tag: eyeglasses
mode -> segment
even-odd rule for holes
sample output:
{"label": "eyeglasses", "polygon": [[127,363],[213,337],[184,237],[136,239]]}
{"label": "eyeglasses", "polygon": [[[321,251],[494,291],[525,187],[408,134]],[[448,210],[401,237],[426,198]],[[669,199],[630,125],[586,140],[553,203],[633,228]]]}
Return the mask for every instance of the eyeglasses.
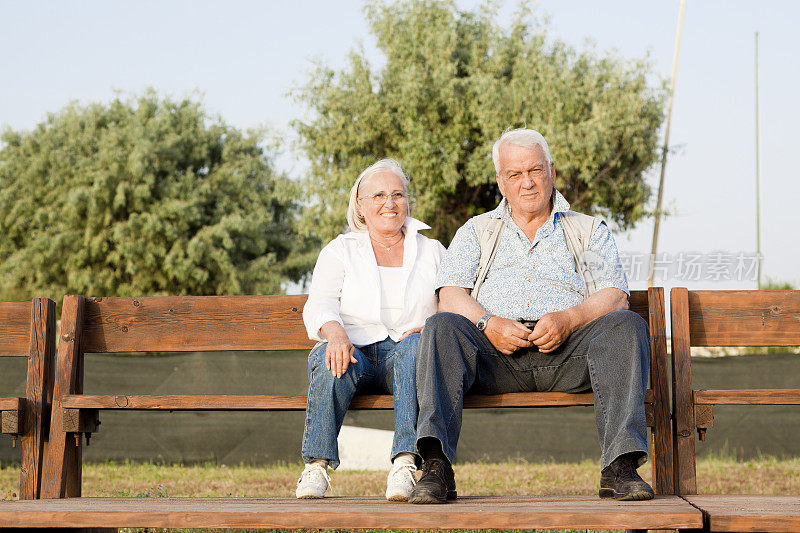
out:
{"label": "eyeglasses", "polygon": [[363,199],[368,198],[372,200],[376,205],[382,205],[386,203],[391,196],[394,203],[399,204],[407,202],[408,197],[406,193],[400,192],[396,192],[389,194],[380,192],[371,195],[367,195],[359,197],[359,199]]}

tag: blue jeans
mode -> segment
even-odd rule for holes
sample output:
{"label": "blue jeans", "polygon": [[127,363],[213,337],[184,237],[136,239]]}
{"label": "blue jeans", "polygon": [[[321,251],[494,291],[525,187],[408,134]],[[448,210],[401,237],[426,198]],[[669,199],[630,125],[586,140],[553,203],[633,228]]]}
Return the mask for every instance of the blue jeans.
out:
{"label": "blue jeans", "polygon": [[366,346],[356,347],[354,357],[359,362],[350,364],[341,378],[337,379],[325,365],[326,342],[311,351],[308,364],[309,388],[302,448],[303,461],[307,463],[314,459],[327,459],[334,470],[340,464],[337,438],[351,400],[356,393],[377,394],[393,394],[394,400],[395,427],[391,459],[404,452],[416,453],[416,423],[418,412],[415,371],[417,346],[421,334],[412,334],[397,344],[390,338]]}

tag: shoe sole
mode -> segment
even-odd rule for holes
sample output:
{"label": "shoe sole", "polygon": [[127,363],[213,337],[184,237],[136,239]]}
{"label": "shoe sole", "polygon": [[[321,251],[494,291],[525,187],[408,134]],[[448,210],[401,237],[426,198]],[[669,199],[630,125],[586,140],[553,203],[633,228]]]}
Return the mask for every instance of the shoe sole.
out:
{"label": "shoe sole", "polygon": [[599,492],[599,497],[602,499],[614,499],[620,501],[640,501],[653,499],[654,494],[647,491],[636,491],[628,493],[620,493],[608,488],[601,488]]}
{"label": "shoe sole", "polygon": [[396,494],[388,495],[387,493],[386,498],[389,501],[401,502],[405,502],[409,500],[409,496],[405,494]]}
{"label": "shoe sole", "polygon": [[302,495],[296,495],[297,500],[298,499],[322,499],[325,497],[323,496],[319,496],[312,494],[304,494]]}
{"label": "shoe sole", "polygon": [[430,493],[423,493],[413,494],[408,498],[408,502],[414,504],[443,504],[450,500],[454,500],[457,499],[457,492],[455,490],[447,492],[446,497],[442,499]]}

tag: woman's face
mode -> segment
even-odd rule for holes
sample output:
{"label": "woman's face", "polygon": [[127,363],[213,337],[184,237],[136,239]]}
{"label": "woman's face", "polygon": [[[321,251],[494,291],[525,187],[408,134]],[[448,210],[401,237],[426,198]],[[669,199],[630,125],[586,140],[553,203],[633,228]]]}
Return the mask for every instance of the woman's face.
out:
{"label": "woman's face", "polygon": [[374,232],[392,234],[400,231],[406,219],[408,211],[408,199],[401,180],[397,175],[390,171],[382,171],[371,176],[360,184],[358,194],[358,206],[365,219],[366,225],[370,232]]}

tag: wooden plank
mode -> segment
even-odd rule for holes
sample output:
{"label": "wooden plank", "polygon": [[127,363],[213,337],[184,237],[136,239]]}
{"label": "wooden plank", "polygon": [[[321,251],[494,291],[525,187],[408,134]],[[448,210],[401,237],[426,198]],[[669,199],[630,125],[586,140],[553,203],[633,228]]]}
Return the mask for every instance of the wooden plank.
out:
{"label": "wooden plank", "polygon": [[[161,410],[305,410],[307,396],[303,395],[66,395],[61,401],[61,408],[66,409],[102,409]],[[540,407],[593,406],[593,393],[576,394],[549,392],[544,393],[511,393],[495,395],[470,395],[465,397],[464,408]],[[391,395],[358,395],[353,400],[349,409],[393,409],[393,399]],[[652,391],[647,391],[647,402],[651,401]]]}
{"label": "wooden plank", "polygon": [[0,302],[0,356],[11,356],[26,357],[29,355],[30,333],[31,301],[24,301],[22,302]]}
{"label": "wooden plank", "polygon": [[530,529],[563,528],[586,529],[669,529],[702,527],[702,513],[676,496],[657,496],[655,500],[644,502],[619,502],[599,499],[593,496],[561,496],[557,497],[465,497],[445,505],[418,506],[388,502],[381,498],[328,498],[311,502],[297,499],[237,498],[83,498],[55,500],[0,502],[0,527],[45,527],[55,525],[62,527],[247,528],[360,529],[368,528],[415,529]]}
{"label": "wooden plank", "polygon": [[800,389],[743,389],[739,390],[698,390],[694,391],[694,400],[695,404],[718,405],[800,405]]}
{"label": "wooden plank", "polygon": [[728,495],[694,495],[685,497],[686,500],[702,510],[708,518],[709,530],[713,532],[775,532],[794,533],[800,531],[800,496]]}
{"label": "wooden plank", "polygon": [[648,289],[649,325],[651,340],[651,358],[650,371],[652,420],[647,423],[652,428],[652,463],[654,486],[655,491],[659,494],[674,494],[674,482],[672,433],[669,404],[669,393],[667,360],[664,292],[662,287],[653,287]]}
{"label": "wooden plank", "polygon": [[697,492],[696,484],[694,423],[692,399],[692,384],[688,308],[689,304],[687,288],[672,288],[671,293],[672,357],[673,417],[674,458],[675,462],[674,473],[675,478],[674,489],[678,495],[694,494]]}
{"label": "wooden plank", "polygon": [[82,340],[84,353],[99,353],[165,351],[285,350],[303,350],[313,348],[314,342],[308,340],[301,316],[307,295],[289,296],[185,296],[118,298],[86,298],[84,328]]}
{"label": "wooden plank", "polygon": [[645,321],[650,322],[650,315],[651,308],[648,291],[644,290],[639,290],[637,291],[631,291],[629,299],[629,309],[640,315]]}
{"label": "wooden plank", "polygon": [[778,291],[691,291],[688,296],[689,306],[689,323],[691,331],[691,346],[787,346],[800,345],[800,291]]}
{"label": "wooden plank", "polygon": [[24,399],[16,397],[0,397],[0,411],[19,411],[24,403]]}
{"label": "wooden plank", "polygon": [[56,317],[56,305],[54,301],[44,298],[33,299],[31,308],[30,327],[30,340],[26,388],[25,431],[21,438],[20,499],[34,499],[40,497],[40,485],[45,445],[48,437],[52,396],[52,383],[53,361],[55,353]]}
{"label": "wooden plank", "polygon": [[[308,340],[301,318],[307,295],[285,296],[264,295],[260,296],[195,296],[87,298],[83,339],[84,353],[108,353],[142,351],[304,350],[313,347],[314,342]],[[646,319],[648,315],[646,291],[632,291],[630,307]]]}
{"label": "wooden plank", "polygon": [[2,410],[0,413],[0,433],[16,435],[22,434],[24,430],[23,419],[23,415],[24,413],[17,409],[11,410]]}
{"label": "wooden plank", "polygon": [[[80,349],[84,298],[79,296],[67,295],[63,299],[61,319],[61,332],[58,345],[52,409],[54,413],[61,413],[61,399],[68,394],[80,394],[82,390],[82,353]],[[81,458],[81,447],[72,436],[63,430],[63,421],[61,416],[51,416],[48,452],[45,457],[42,479],[41,498],[52,498],[75,497],[80,496]]]}

